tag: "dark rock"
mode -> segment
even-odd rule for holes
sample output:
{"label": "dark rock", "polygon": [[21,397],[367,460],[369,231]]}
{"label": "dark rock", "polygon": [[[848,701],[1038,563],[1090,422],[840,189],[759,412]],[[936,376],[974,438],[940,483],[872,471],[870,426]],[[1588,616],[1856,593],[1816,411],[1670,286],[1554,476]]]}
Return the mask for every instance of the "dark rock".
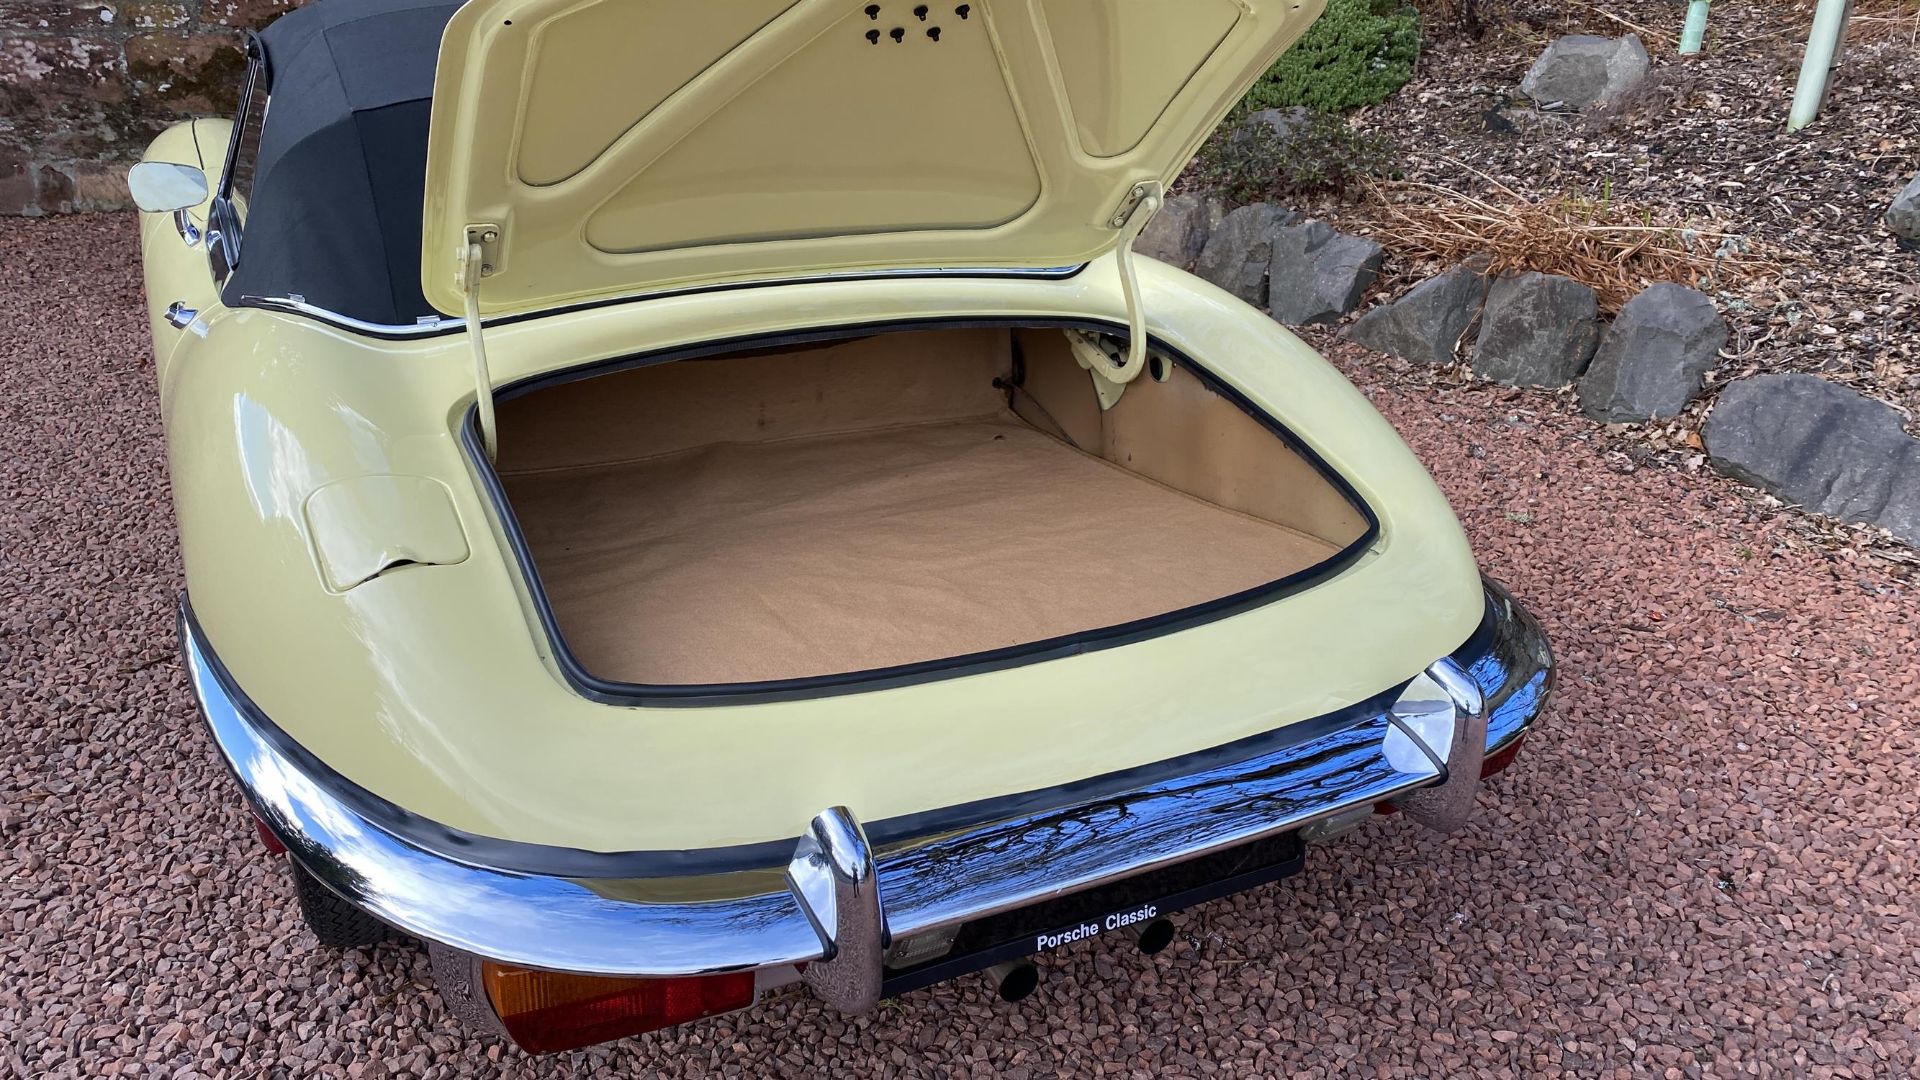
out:
{"label": "dark rock", "polygon": [[63,175],[71,202],[59,212],[88,212],[129,209],[133,206],[126,179],[128,165],[79,163],[62,167],[47,166],[49,171],[57,170]]}
{"label": "dark rock", "polygon": [[40,213],[38,201],[37,182],[34,167],[25,163],[3,161],[0,165],[0,214],[33,216]]}
{"label": "dark rock", "polygon": [[1324,222],[1315,220],[1276,229],[1273,234],[1269,292],[1270,312],[1276,320],[1292,325],[1335,322],[1352,311],[1377,277],[1384,260],[1384,248],[1370,240],[1340,233]]}
{"label": "dark rock", "polygon": [[114,23],[117,17],[114,6],[108,3],[65,3],[48,0],[0,0],[0,26],[13,33],[30,32],[92,31]]}
{"label": "dark rock", "polygon": [[1272,255],[1272,238],[1275,230],[1298,221],[1298,214],[1270,204],[1252,204],[1226,214],[1208,240],[1195,266],[1196,274],[1249,303],[1265,309],[1268,297],[1267,281]]}
{"label": "dark rock", "polygon": [[1887,225],[1896,235],[1909,240],[1920,241],[1920,174],[1913,179],[1894,200],[1886,216]]}
{"label": "dark rock", "polygon": [[1135,243],[1135,250],[1141,254],[1184,269],[1191,267],[1202,252],[1215,227],[1222,221],[1224,209],[1217,200],[1193,195],[1178,195],[1168,198]]}
{"label": "dark rock", "polygon": [[1651,286],[1632,299],[1607,331],[1580,386],[1581,410],[1590,418],[1609,423],[1641,421],[1675,416],[1700,392],[1704,375],[1717,364],[1719,350],[1728,342],[1729,328],[1709,297],[1699,291],[1676,284],[1664,283]]}
{"label": "dark rock", "polygon": [[1250,114],[1242,123],[1236,137],[1243,140],[1263,127],[1271,131],[1282,141],[1290,141],[1297,129],[1312,119],[1310,110],[1301,106],[1269,109]]}
{"label": "dark rock", "polygon": [[65,172],[51,166],[41,166],[38,170],[37,181],[40,209],[46,213],[62,213],[71,212],[73,208],[74,188],[72,177]]}
{"label": "dark rock", "polygon": [[246,64],[241,42],[230,32],[204,33],[151,33],[128,39],[124,45],[127,75],[146,101],[159,108],[183,115],[219,114],[226,112],[243,78]]}
{"label": "dark rock", "polygon": [[116,20],[130,27],[142,30],[173,29],[187,25],[195,16],[189,4],[171,0],[132,0],[118,4]]}
{"label": "dark rock", "polygon": [[1473,356],[1473,370],[1480,377],[1518,387],[1558,387],[1568,385],[1585,370],[1598,345],[1601,334],[1596,294],[1589,287],[1563,276],[1530,272],[1497,278],[1490,287]]}
{"label": "dark rock", "polygon": [[1801,374],[1773,374],[1739,380],[1724,388],[1702,432],[1714,468],[1807,509],[1839,519],[1882,526],[1907,543],[1920,545],[1920,441],[1903,433],[1900,414],[1889,406],[1819,378]]}
{"label": "dark rock", "polygon": [[259,28],[301,0],[113,0],[103,3],[44,0],[0,0],[0,214],[40,214],[122,207],[127,203],[121,178],[156,133],[184,116],[232,115],[244,64],[237,27]]}
{"label": "dark rock", "polygon": [[1487,288],[1487,277],[1482,267],[1471,263],[1458,266],[1425,281],[1394,302],[1374,307],[1344,332],[1346,338],[1369,349],[1405,359],[1436,364],[1451,364],[1459,341],[1480,310]]}
{"label": "dark rock", "polygon": [[124,182],[125,167],[84,165],[70,166],[0,162],[0,214],[30,216],[78,211],[126,209],[131,204]]}
{"label": "dark rock", "polygon": [[279,16],[303,4],[306,0],[202,0],[200,18],[203,23],[258,29],[266,25]]}
{"label": "dark rock", "polygon": [[1521,83],[1521,91],[1541,105],[1562,104],[1579,110],[1592,105],[1616,105],[1644,82],[1650,70],[1650,57],[1637,35],[1631,34],[1619,39],[1587,35],[1570,35],[1555,40],[1535,63]]}

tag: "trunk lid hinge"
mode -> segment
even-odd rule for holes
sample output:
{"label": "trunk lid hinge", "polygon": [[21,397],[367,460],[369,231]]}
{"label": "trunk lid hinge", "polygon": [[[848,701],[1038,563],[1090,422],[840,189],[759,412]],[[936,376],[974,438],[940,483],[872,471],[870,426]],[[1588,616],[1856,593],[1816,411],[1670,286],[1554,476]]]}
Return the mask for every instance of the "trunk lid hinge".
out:
{"label": "trunk lid hinge", "polygon": [[1164,187],[1158,180],[1135,184],[1109,223],[1120,231],[1115,256],[1128,317],[1128,339],[1125,359],[1118,358],[1116,350],[1103,347],[1101,336],[1078,331],[1067,331],[1076,361],[1090,374],[1102,411],[1113,408],[1126,388],[1145,368],[1148,350],[1148,337],[1144,312],[1141,302],[1133,246],[1164,200]]}
{"label": "trunk lid hinge", "polygon": [[465,228],[466,249],[460,263],[459,284],[464,295],[464,315],[467,335],[472,355],[477,414],[483,445],[489,461],[497,460],[498,441],[492,384],[479,308],[479,290],[482,279],[498,272],[501,249],[501,229],[495,224],[472,224]]}

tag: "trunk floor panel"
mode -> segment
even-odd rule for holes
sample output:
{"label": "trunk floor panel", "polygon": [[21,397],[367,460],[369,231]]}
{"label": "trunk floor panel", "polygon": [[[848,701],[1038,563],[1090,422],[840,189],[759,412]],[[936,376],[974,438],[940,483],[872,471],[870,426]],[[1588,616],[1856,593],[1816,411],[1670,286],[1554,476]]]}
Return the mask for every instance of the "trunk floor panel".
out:
{"label": "trunk floor panel", "polygon": [[1109,627],[1205,603],[1283,578],[1337,554],[1329,543],[1173,491],[1064,444],[1009,416],[775,441],[720,444],[643,461],[502,477],[566,641],[580,663],[598,678],[644,684],[732,683],[836,674],[948,658]]}

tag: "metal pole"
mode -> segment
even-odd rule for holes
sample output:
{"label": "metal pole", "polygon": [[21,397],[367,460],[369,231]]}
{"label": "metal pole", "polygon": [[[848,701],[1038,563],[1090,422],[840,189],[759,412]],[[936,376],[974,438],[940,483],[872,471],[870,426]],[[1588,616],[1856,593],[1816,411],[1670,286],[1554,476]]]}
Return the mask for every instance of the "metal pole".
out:
{"label": "metal pole", "polygon": [[1710,0],[1691,0],[1683,30],[1678,51],[1680,55],[1695,55],[1701,51],[1708,20]]}
{"label": "metal pole", "polygon": [[1812,122],[1818,115],[1825,102],[1833,72],[1840,60],[1841,50],[1853,0],[1819,0],[1791,108],[1788,131],[1797,131]]}

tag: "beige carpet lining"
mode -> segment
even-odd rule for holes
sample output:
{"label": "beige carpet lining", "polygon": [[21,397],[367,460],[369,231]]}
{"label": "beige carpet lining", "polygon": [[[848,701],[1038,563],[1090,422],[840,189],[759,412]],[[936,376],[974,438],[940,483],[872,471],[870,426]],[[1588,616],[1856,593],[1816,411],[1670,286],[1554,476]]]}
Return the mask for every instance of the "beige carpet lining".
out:
{"label": "beige carpet lining", "polygon": [[1336,545],[1191,497],[1064,444],[1009,415],[750,442],[732,442],[588,467],[511,473],[503,478],[568,644],[585,668],[602,679],[649,684],[731,683],[860,671],[971,654],[1114,626],[1219,599],[1301,571],[1336,554]]}

